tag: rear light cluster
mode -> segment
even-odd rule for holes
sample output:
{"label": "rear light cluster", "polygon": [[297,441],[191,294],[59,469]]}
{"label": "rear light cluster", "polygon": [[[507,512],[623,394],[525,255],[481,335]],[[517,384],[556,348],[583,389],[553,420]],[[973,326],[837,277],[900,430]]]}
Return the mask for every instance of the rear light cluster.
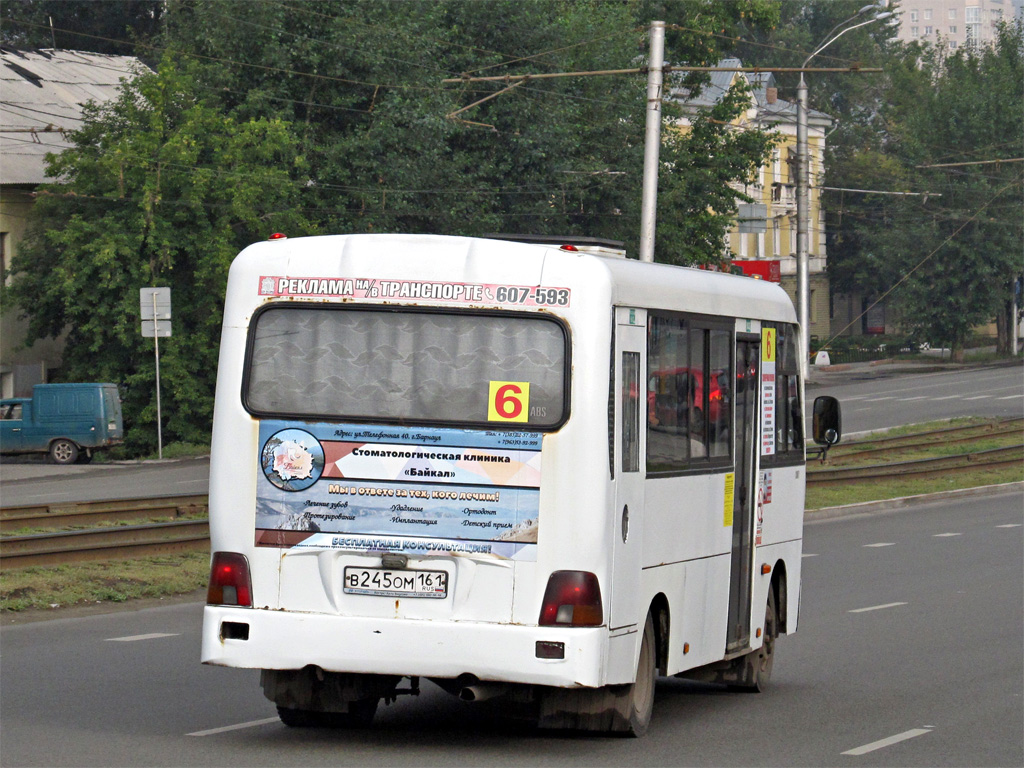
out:
{"label": "rear light cluster", "polygon": [[243,554],[228,552],[215,552],[213,555],[207,599],[209,605],[230,605],[244,607],[252,607],[252,596],[250,571],[247,559]]}
{"label": "rear light cluster", "polygon": [[580,571],[555,571],[549,578],[542,605],[539,621],[539,626],[573,626],[580,627],[599,626],[603,624],[603,609],[600,588],[597,578],[593,573]]}

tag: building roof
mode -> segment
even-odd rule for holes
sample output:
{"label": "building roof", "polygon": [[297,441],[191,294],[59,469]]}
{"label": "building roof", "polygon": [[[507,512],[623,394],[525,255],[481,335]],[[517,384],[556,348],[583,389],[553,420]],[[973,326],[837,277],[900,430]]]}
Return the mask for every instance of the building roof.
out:
{"label": "building roof", "polygon": [[0,181],[2,185],[34,185],[54,180],[45,174],[45,154],[58,153],[72,145],[67,134],[81,127],[83,104],[89,101],[101,103],[116,97],[121,79],[132,77],[147,68],[137,58],[66,50],[16,51],[0,48]]}
{"label": "building roof", "polygon": [[[737,78],[745,78],[751,89],[757,112],[757,120],[769,123],[796,123],[797,107],[796,103],[777,98],[769,100],[768,89],[777,88],[773,73],[767,72],[746,72],[724,71],[737,69],[743,66],[741,60],[734,58],[727,58],[718,62],[720,70],[710,72],[710,82],[699,93],[691,94],[687,89],[679,88],[670,90],[670,98],[680,102],[686,108],[707,108],[719,102],[724,96]],[[807,112],[809,124],[827,126],[832,124],[832,118],[825,113],[809,108]]]}

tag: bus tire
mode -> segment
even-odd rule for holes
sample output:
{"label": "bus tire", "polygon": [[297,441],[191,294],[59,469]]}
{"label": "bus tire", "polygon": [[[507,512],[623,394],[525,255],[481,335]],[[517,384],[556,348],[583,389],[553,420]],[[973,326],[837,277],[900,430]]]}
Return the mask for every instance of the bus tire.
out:
{"label": "bus tire", "polygon": [[775,643],[778,635],[778,615],[775,598],[774,590],[771,586],[768,592],[762,646],[758,649],[747,654],[738,660],[742,666],[741,676],[742,682],[731,686],[737,690],[753,693],[765,692],[771,677],[774,658]]}
{"label": "bus tire", "polygon": [[277,706],[277,712],[279,717],[283,724],[289,727],[313,727],[318,725],[317,720],[318,713],[307,710],[296,709]]}
{"label": "bus tire", "polygon": [[75,463],[79,456],[79,449],[77,445],[70,440],[61,438],[52,442],[49,449],[49,457],[51,462],[55,464],[66,465]]}
{"label": "bus tire", "polygon": [[631,736],[639,737],[645,734],[649,726],[653,712],[656,672],[656,641],[653,616],[648,613],[645,623],[639,656],[635,683],[629,686],[626,701],[627,722],[623,732]]}
{"label": "bus tire", "polygon": [[348,703],[348,712],[325,712],[306,710],[277,706],[278,715],[284,725],[290,727],[327,727],[332,728],[363,727],[371,725],[379,703],[379,699],[367,699]]}

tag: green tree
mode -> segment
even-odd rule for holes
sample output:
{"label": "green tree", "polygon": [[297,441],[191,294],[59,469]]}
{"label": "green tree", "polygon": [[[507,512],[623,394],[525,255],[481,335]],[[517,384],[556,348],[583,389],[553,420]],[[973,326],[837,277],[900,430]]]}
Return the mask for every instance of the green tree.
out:
{"label": "green tree", "polygon": [[165,59],[158,71],[124,84],[119,98],[101,107],[87,107],[84,127],[72,137],[76,147],[50,159],[49,174],[62,181],[40,190],[30,230],[12,266],[13,282],[8,295],[29,318],[29,340],[67,333],[61,375],[62,379],[114,381],[121,386],[126,416],[126,442],[133,451],[152,449],[156,439],[153,341],[140,337],[138,301],[139,287],[170,286],[173,294],[173,337],[161,342],[162,403],[167,441],[201,442],[209,435],[221,313],[228,264],[241,247],[279,228],[300,233],[308,227],[294,206],[300,188],[293,176],[301,171],[302,160],[287,124],[277,119],[234,120],[217,112],[196,96],[193,76]]}
{"label": "green tree", "polygon": [[[5,0],[0,9],[0,38],[5,46],[17,48],[53,48],[88,51],[100,53],[129,55],[133,53],[133,42],[148,42],[159,32],[164,5],[161,0]],[[135,54],[148,59],[149,49]]]}
{"label": "green tree", "polygon": [[927,48],[915,66],[911,61],[889,73],[889,99],[882,113],[887,129],[882,161],[873,171],[882,189],[897,186],[933,193],[931,197],[865,198],[862,218],[852,225],[867,257],[856,279],[878,292],[893,289],[885,301],[897,312],[900,323],[923,339],[951,347],[955,359],[962,359],[964,345],[974,327],[999,318],[999,351],[1008,352],[1013,281],[1021,270],[1021,244],[1024,240],[1024,175],[1018,158],[1024,138],[1024,102],[1020,98],[1020,85],[1024,80],[1024,31],[1020,22],[1001,25],[992,45],[965,47],[954,52],[941,48]]}
{"label": "green tree", "polygon": [[[324,229],[336,231],[406,231],[477,235],[492,232],[573,233],[622,239],[635,254],[639,227],[645,87],[642,75],[532,80],[449,119],[450,114],[506,87],[508,83],[471,83],[443,86],[441,81],[464,73],[492,75],[621,69],[641,63],[646,50],[646,26],[653,17],[669,21],[668,61],[708,66],[718,60],[724,38],[714,36],[761,17],[771,20],[775,4],[761,0],[709,4],[692,0],[637,3],[531,0],[419,2],[242,3],[232,0],[199,3],[179,1],[168,5],[168,46],[217,62],[206,70],[206,86],[223,94],[226,109],[245,116],[255,110],[286,110],[301,129],[312,181],[305,204],[320,211]],[[763,156],[764,143],[736,138],[727,125],[730,116],[706,123],[700,132],[668,141],[665,148],[664,199],[658,210],[661,223],[657,258],[682,263],[717,261],[736,200],[728,182],[738,182]],[[711,195],[717,215],[707,213]]]}
{"label": "green tree", "polygon": [[[469,74],[545,73],[621,69],[643,63],[648,22],[660,17],[672,25],[666,57],[671,62],[709,66],[722,56],[723,35],[775,12],[769,0],[634,2],[521,0],[320,1],[169,0],[161,5],[162,30],[152,49],[164,51],[158,73],[135,79],[114,104],[89,110],[74,149],[53,160],[51,170],[62,182],[42,190],[29,239],[19,253],[11,296],[30,319],[30,338],[68,333],[63,377],[116,380],[124,388],[131,446],[151,446],[155,416],[151,342],[138,337],[137,288],[166,284],[174,289],[174,336],[160,346],[168,439],[201,440],[210,418],[224,282],[229,261],[245,245],[275,230],[297,235],[309,232],[411,232],[475,235],[497,232],[591,235],[619,239],[635,254],[639,229],[645,98],[643,75],[533,80],[495,96],[508,83],[442,83],[443,79]],[[728,124],[744,105],[731,95],[685,136],[668,135],[664,152],[657,259],[685,263],[716,262],[736,199],[730,184],[744,181],[766,152],[768,138],[753,131],[735,135]]]}

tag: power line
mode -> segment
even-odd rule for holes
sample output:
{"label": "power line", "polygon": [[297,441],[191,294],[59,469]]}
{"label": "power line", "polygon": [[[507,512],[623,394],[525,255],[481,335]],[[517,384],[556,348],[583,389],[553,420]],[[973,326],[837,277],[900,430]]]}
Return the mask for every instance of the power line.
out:
{"label": "power line", "polygon": [[1015,180],[1005,185],[1001,188],[968,219],[916,265],[908,271],[890,288],[879,297],[859,315],[843,328],[828,339],[820,348],[824,349],[833,341],[844,333],[908,279],[946,245],[959,235],[970,223],[978,218],[984,210],[1016,182],[1024,179],[1024,173]]}
{"label": "power line", "polygon": [[945,168],[965,166],[985,165],[1024,162],[1024,158],[1009,158],[1007,159],[1001,159],[977,161],[937,164],[915,165],[914,168]]}

